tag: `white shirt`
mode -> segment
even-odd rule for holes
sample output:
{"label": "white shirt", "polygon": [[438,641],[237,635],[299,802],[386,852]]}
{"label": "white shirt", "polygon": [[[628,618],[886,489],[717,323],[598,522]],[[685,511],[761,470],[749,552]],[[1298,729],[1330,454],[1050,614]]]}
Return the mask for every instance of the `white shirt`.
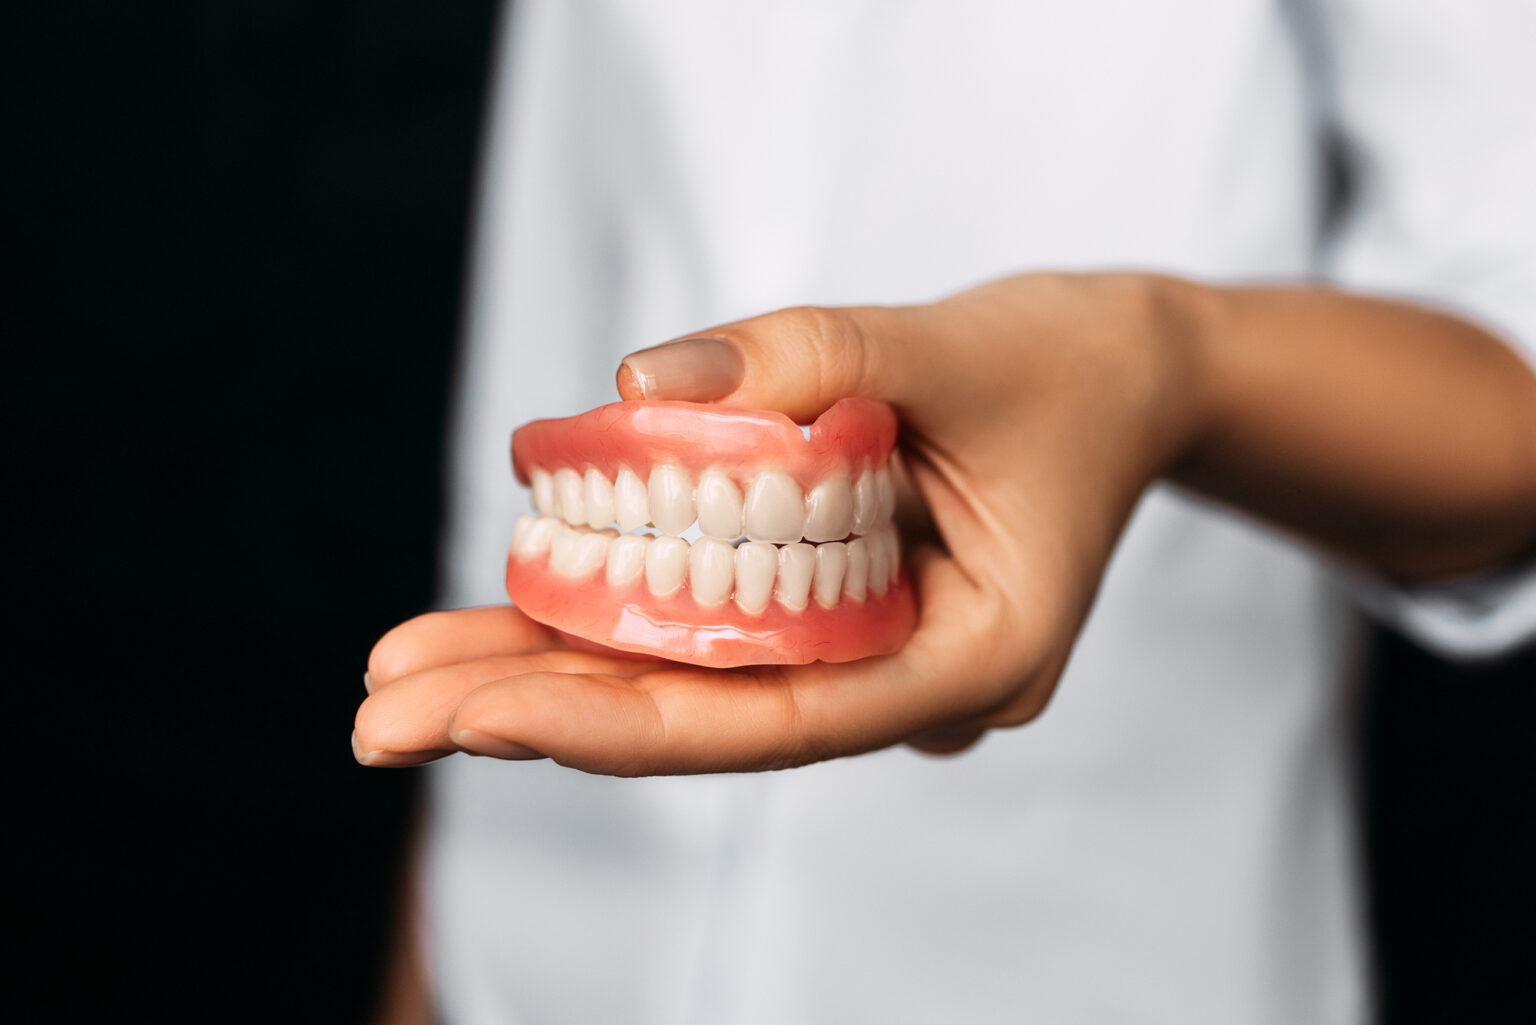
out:
{"label": "white shirt", "polygon": [[[1143,267],[1218,278],[1305,278],[1330,267],[1341,281],[1452,303],[1518,339],[1536,337],[1536,150],[1531,6],[1364,0],[1296,10],[1267,0],[1079,0],[1073,3],[581,3],[523,0],[509,21],[485,165],[448,545],[448,604],[497,602],[511,522],[528,505],[506,468],[509,430],[531,417],[568,415],[612,399],[612,371],[622,354],[687,331],[794,303],[912,302],[1027,268]],[[1349,772],[1354,623],[1331,576],[1300,548],[1182,495],[1155,489],[1130,524],[1056,697],[1041,720],[948,761],[899,750],[764,776],[623,781],[589,777],[551,765],[454,758],[434,770],[427,895],[432,965],[447,1022],[761,1023],[939,1021],[1325,1023],[1362,1021],[1369,1006]],[[1491,650],[1532,633],[1536,594],[1523,576],[1495,600],[1371,593],[1452,650]],[[1323,118],[1335,120],[1362,168],[1350,214],[1336,240],[1321,239]]]}

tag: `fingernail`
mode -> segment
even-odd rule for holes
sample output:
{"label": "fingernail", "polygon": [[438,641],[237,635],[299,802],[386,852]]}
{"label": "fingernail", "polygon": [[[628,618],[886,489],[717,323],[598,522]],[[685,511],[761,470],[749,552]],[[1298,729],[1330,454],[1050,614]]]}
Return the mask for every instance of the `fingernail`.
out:
{"label": "fingernail", "polygon": [[744,378],[745,365],[735,345],[715,338],[690,338],[667,343],[631,354],[622,361],[621,368],[628,368],[644,398],[703,402],[722,397],[736,390]]}
{"label": "fingernail", "polygon": [[366,692],[370,694],[373,692],[373,683],[369,672],[365,671],[363,675],[363,682]]}
{"label": "fingernail", "polygon": [[463,729],[452,732],[452,741],[468,753],[484,755],[509,760],[531,760],[540,759],[546,756],[521,744],[472,729]]}

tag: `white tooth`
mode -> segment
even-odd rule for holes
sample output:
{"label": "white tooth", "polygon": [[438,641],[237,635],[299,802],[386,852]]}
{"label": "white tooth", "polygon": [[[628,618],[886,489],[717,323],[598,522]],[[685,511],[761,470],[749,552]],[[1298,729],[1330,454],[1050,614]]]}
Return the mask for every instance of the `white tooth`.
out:
{"label": "white tooth", "polygon": [[555,501],[553,479],[549,472],[541,468],[535,468],[530,473],[530,483],[533,507],[541,514],[545,516],[553,515],[555,511],[554,505]]}
{"label": "white tooth", "polygon": [[870,544],[867,538],[861,538],[848,542],[847,547],[848,563],[846,575],[843,582],[844,593],[856,601],[864,601],[868,585],[870,565]]}
{"label": "white tooth", "polygon": [[582,476],[572,468],[561,468],[554,473],[554,487],[556,507],[556,514],[569,523],[575,525],[584,524],[586,520],[582,490]]}
{"label": "white tooth", "polygon": [[801,542],[779,548],[778,559],[777,598],[785,607],[798,612],[806,608],[817,561],[815,546]]}
{"label": "white tooth", "polygon": [[816,546],[815,555],[815,567],[812,591],[818,604],[830,610],[838,605],[849,560],[847,545],[840,541]]}
{"label": "white tooth", "polygon": [[877,505],[877,524],[889,523],[893,517],[895,500],[893,479],[889,462],[876,473]]}
{"label": "white tooth", "polygon": [[691,525],[695,518],[692,483],[687,473],[677,466],[663,465],[653,468],[648,485],[648,497],[651,522],[664,534],[679,535]]}
{"label": "white tooth", "polygon": [[588,468],[583,478],[583,496],[586,516],[585,523],[595,529],[605,527],[615,519],[613,485],[596,469]]}
{"label": "white tooth", "polygon": [[555,518],[546,516],[540,517],[525,516],[520,517],[515,528],[513,544],[521,558],[532,558],[541,556],[549,551],[554,533],[562,526]]}
{"label": "white tooth", "polygon": [[703,605],[717,605],[725,601],[732,591],[733,577],[734,549],[728,542],[711,538],[701,538],[691,546],[688,570],[692,593],[696,602]]}
{"label": "white tooth", "polygon": [[803,494],[798,484],[786,475],[774,472],[764,472],[754,477],[749,486],[744,507],[745,533],[750,540],[783,544],[799,541],[802,537],[805,509]]}
{"label": "white tooth", "polygon": [[877,596],[883,596],[886,592],[888,584],[889,560],[889,552],[884,540],[884,531],[878,531],[868,539],[868,588]]}
{"label": "white tooth", "polygon": [[898,576],[901,564],[901,548],[899,536],[896,527],[892,526],[885,529],[882,534],[882,539],[887,550],[888,570],[889,582],[894,583]]}
{"label": "white tooth", "polygon": [[745,542],[735,549],[735,601],[744,612],[755,615],[761,614],[767,609],[773,589],[778,566],[777,546],[763,542]]}
{"label": "white tooth", "polygon": [[698,522],[701,531],[705,536],[731,540],[741,535],[742,499],[741,492],[733,480],[721,471],[710,470],[703,473],[699,480],[697,491]]}
{"label": "white tooth", "polygon": [[679,537],[658,536],[647,542],[645,557],[645,575],[648,588],[653,596],[666,597],[676,592],[682,585],[686,577],[689,558],[689,545]]}
{"label": "white tooth", "polygon": [[629,467],[622,467],[617,475],[614,488],[615,517],[621,530],[628,532],[645,525],[649,522],[646,485]]}
{"label": "white tooth", "polygon": [[647,539],[640,536],[625,534],[612,539],[609,543],[606,567],[606,581],[609,586],[621,586],[629,583],[637,578],[644,572],[646,557]]}
{"label": "white tooth", "polygon": [[603,534],[565,530],[557,534],[553,540],[550,565],[552,570],[569,577],[579,579],[589,576],[602,567],[606,556],[609,539]]}
{"label": "white tooth", "polygon": [[854,521],[852,529],[853,534],[863,535],[869,533],[877,519],[879,510],[878,485],[872,472],[865,471],[859,478],[854,488]]}
{"label": "white tooth", "polygon": [[824,480],[809,492],[806,498],[806,508],[805,539],[812,542],[822,542],[844,539],[852,530],[854,502],[852,483],[849,478],[840,476]]}

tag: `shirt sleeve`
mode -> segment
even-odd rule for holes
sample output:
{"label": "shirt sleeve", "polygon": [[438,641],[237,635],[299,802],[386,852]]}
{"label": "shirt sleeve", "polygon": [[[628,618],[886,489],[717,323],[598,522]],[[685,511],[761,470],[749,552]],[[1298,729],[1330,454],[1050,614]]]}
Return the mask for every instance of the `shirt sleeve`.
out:
{"label": "shirt sleeve", "polygon": [[[1313,13],[1322,64],[1327,112],[1341,144],[1347,170],[1346,206],[1325,256],[1331,279],[1346,287],[1400,296],[1445,307],[1489,329],[1536,368],[1536,3],[1524,0],[1317,0]],[[1443,655],[1465,658],[1491,657],[1536,639],[1536,563],[1445,586],[1406,589],[1356,579],[1351,586],[1367,609]]]}

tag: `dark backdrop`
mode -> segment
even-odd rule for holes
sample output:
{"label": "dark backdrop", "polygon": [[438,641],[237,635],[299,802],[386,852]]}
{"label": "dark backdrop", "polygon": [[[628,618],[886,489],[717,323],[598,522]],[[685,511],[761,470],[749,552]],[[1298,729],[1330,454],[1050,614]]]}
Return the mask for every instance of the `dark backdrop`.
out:
{"label": "dark backdrop", "polygon": [[[439,459],[493,5],[275,0],[144,5],[96,0],[4,14],[6,289],[5,431],[15,468],[5,608],[15,735],[5,929],[22,956],[21,1020],[362,1022],[375,991],[414,773],[358,769],[346,744],[367,648],[381,631],[430,603],[441,498]],[[1530,805],[1533,657],[1467,672],[1385,638],[1366,715],[1374,890],[1390,1021],[1536,1021],[1527,975],[1536,845],[1517,827]]]}

